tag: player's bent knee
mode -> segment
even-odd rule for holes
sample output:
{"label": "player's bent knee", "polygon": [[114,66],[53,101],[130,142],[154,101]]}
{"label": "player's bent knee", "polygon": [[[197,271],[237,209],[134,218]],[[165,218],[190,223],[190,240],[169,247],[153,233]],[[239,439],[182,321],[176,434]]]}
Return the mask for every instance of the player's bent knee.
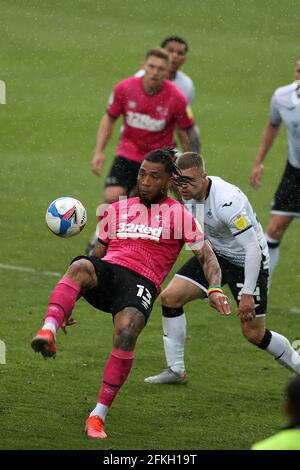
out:
{"label": "player's bent knee", "polygon": [[69,267],[66,274],[75,280],[78,281],[80,280],[80,284],[84,286],[85,286],[96,280],[96,275],[95,270],[93,265],[90,260],[85,259],[81,259],[74,261]]}
{"label": "player's bent knee", "polygon": [[182,299],[173,291],[174,292],[168,292],[168,290],[161,292],[160,300],[161,298],[161,303],[163,306],[167,306],[173,308],[178,308],[182,307],[183,303]]}

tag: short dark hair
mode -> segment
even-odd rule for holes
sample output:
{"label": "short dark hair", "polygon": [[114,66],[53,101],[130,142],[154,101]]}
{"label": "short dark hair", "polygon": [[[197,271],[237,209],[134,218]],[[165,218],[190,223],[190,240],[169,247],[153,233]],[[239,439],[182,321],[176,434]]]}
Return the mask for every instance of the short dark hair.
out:
{"label": "short dark hair", "polygon": [[202,156],[199,154],[195,152],[185,152],[179,156],[176,163],[178,167],[182,170],[197,167],[201,172],[205,170],[204,160]]}
{"label": "short dark hair", "polygon": [[189,49],[189,47],[187,41],[181,37],[176,35],[172,35],[164,39],[161,43],[161,48],[165,48],[166,47],[168,43],[173,41],[184,45],[185,47],[185,53],[187,53]]}
{"label": "short dark hair", "polygon": [[145,56],[145,60],[152,56],[163,59],[168,62],[170,61],[170,59],[168,53],[163,48],[155,47],[157,48],[153,48],[147,51]]}
{"label": "short dark hair", "polygon": [[298,375],[293,379],[291,380],[286,389],[287,400],[289,404],[289,406],[293,416],[292,415],[293,424],[295,424],[300,425],[300,375]]}

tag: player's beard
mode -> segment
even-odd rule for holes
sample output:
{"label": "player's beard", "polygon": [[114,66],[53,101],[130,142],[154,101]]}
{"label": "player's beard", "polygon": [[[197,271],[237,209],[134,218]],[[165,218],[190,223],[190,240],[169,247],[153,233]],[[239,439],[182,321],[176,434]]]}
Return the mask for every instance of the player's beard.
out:
{"label": "player's beard", "polygon": [[141,195],[139,189],[138,190],[138,195],[142,204],[143,204],[147,207],[151,207],[152,204],[158,204],[163,201],[166,197],[165,191],[163,190],[159,192],[153,197],[150,199],[151,198],[147,198]]}

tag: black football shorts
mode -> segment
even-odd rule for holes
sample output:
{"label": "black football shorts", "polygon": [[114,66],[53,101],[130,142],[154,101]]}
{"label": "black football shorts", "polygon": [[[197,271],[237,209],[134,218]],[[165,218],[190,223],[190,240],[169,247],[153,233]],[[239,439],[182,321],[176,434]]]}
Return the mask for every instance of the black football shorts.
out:
{"label": "black football shorts", "polygon": [[279,214],[291,216],[296,217],[300,217],[300,169],[293,167],[288,161],[285,170],[274,197],[271,208],[271,214]]}
{"label": "black football shorts", "polygon": [[139,162],[133,161],[121,156],[117,156],[114,161],[112,165],[109,173],[106,179],[105,187],[112,186],[120,186],[126,188],[128,193],[133,189],[134,189],[137,183],[137,178],[141,163]]}
{"label": "black football shorts", "polygon": [[[226,259],[216,255],[222,272],[222,285],[228,284],[229,287],[238,305],[241,295],[240,293],[244,283],[244,268],[233,264],[226,260]],[[175,275],[193,283],[199,287],[206,294],[209,286],[204,274],[202,267],[196,257],[193,257],[183,265]],[[263,316],[266,314],[267,306],[268,276],[268,271],[261,270],[257,282],[254,294],[253,294],[256,306],[256,317]]]}
{"label": "black football shorts", "polygon": [[103,261],[97,257],[79,256],[72,260],[71,264],[80,259],[86,259],[92,262],[98,279],[98,285],[94,288],[88,291],[83,297],[93,306],[99,310],[110,313],[114,316],[120,311],[126,307],[135,307],[144,314],[146,322],[150,316],[153,304],[158,294],[155,284],[145,277],[125,267]]}

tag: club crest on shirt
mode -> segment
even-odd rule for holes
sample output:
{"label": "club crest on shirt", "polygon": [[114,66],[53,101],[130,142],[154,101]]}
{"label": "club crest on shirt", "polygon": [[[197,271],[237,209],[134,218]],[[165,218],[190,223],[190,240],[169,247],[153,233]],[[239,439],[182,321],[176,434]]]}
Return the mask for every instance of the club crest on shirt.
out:
{"label": "club crest on shirt", "polygon": [[163,116],[167,116],[168,112],[168,109],[164,107],[160,106],[157,106],[156,111]]}
{"label": "club crest on shirt", "polygon": [[137,105],[137,103],[135,101],[131,100],[128,101],[128,106],[130,109],[134,109]]}
{"label": "club crest on shirt", "polygon": [[241,230],[245,229],[249,225],[248,222],[244,216],[240,214],[237,214],[233,219],[233,223],[237,229]]}

